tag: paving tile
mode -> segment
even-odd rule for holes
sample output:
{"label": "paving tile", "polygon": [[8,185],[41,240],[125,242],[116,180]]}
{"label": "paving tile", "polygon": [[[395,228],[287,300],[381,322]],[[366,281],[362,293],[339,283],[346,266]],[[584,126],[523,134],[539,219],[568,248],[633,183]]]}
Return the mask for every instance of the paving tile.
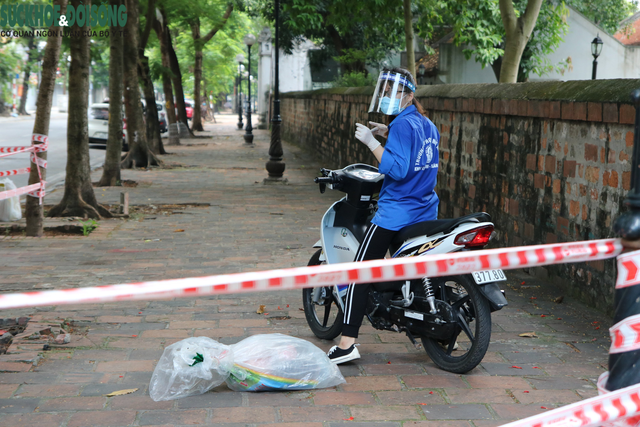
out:
{"label": "paving tile", "polygon": [[[471,427],[471,424],[467,421],[411,421],[403,423],[403,427]],[[474,424],[477,425],[478,421],[474,419]]]}
{"label": "paving tile", "polygon": [[109,400],[109,407],[113,410],[132,410],[136,411],[157,410],[164,410],[173,409],[175,402],[173,401],[162,401],[156,402],[147,396],[138,396],[129,394],[129,395],[111,397]]}
{"label": "paving tile", "polygon": [[278,408],[281,420],[285,422],[315,422],[322,421],[326,422],[333,421],[341,421],[351,416],[340,406],[323,406],[321,407],[303,407],[299,408],[293,407],[288,407]]}
{"label": "paving tile", "polygon": [[186,425],[205,424],[208,414],[206,410],[202,409],[195,409],[191,410],[184,410],[162,411],[159,410],[142,412],[138,417],[138,422],[140,426],[182,425]]}
{"label": "paving tile", "polygon": [[421,366],[412,364],[392,364],[379,364],[365,365],[364,368],[366,375],[396,375],[419,374],[425,373]]}
{"label": "paving tile", "polygon": [[537,364],[511,363],[484,363],[483,361],[482,366],[490,375],[509,376],[509,375],[516,376],[520,376],[524,375],[529,376],[545,376],[546,374]]}
{"label": "paving tile", "polygon": [[30,413],[34,411],[36,407],[39,407],[40,399],[29,398],[25,399],[17,399],[0,399],[0,413]]}
{"label": "paving tile", "polygon": [[58,397],[67,397],[78,396],[80,393],[81,385],[73,384],[40,385],[23,384],[15,395],[17,397],[23,398]]}
{"label": "paving tile", "polygon": [[203,408],[220,408],[242,406],[243,399],[241,393],[231,391],[225,387],[226,391],[213,391],[204,394],[176,400],[176,407],[180,409]]}
{"label": "paving tile", "polygon": [[311,406],[314,402],[317,406],[317,392],[313,394],[305,392],[292,392],[288,393],[278,392],[261,392],[259,393],[246,393],[247,403],[249,407],[275,407],[296,406],[296,407]]}
{"label": "paving tile", "polygon": [[79,410],[83,411],[90,410],[96,410],[103,409],[107,402],[107,398],[103,397],[69,397],[65,398],[42,399],[38,407],[40,412],[53,412],[62,411]]}
{"label": "paving tile", "polygon": [[88,397],[95,396],[104,396],[113,392],[121,390],[132,389],[138,388],[138,390],[131,394],[127,395],[128,397],[132,397],[136,395],[140,395],[144,394],[145,387],[149,384],[129,383],[107,383],[105,384],[89,384],[84,386],[80,394],[82,396]]}
{"label": "paving tile", "polygon": [[130,360],[128,361],[120,361],[98,362],[95,371],[98,372],[153,372],[156,362],[152,360]]}
{"label": "paving tile", "polygon": [[21,384],[0,384],[0,399],[5,399],[11,397],[13,393],[17,390],[20,385]]}
{"label": "paving tile", "polygon": [[232,408],[217,408],[212,410],[211,420],[217,424],[228,423],[256,423],[273,422],[276,420],[275,409],[271,407],[234,407]]}
{"label": "paving tile", "polygon": [[472,388],[489,389],[498,389],[502,388],[507,389],[512,389],[516,388],[521,389],[527,389],[532,386],[524,379],[519,377],[499,376],[489,376],[483,377],[465,376],[464,379]]}
{"label": "paving tile", "polygon": [[369,392],[346,392],[324,391],[316,391],[313,396],[313,402],[315,406],[334,405],[373,405],[377,403],[375,397]]}
{"label": "paving tile", "polygon": [[341,387],[344,391],[359,391],[382,390],[401,390],[401,384],[396,376],[373,376],[371,377],[349,377],[346,384],[342,384]]}
{"label": "paving tile", "polygon": [[533,404],[529,405],[517,404],[491,404],[491,406],[499,417],[504,420],[509,420],[522,419],[545,412],[548,410],[541,407],[542,405]]}
{"label": "paving tile", "polygon": [[402,380],[408,388],[468,388],[469,386],[461,379],[459,375],[402,375]]}
{"label": "paving tile", "polygon": [[395,421],[422,419],[415,405],[412,406],[368,406],[364,407],[358,406],[351,406],[349,409],[355,421]]}
{"label": "paving tile", "polygon": [[465,420],[488,419],[494,419],[485,405],[475,404],[458,404],[456,405],[433,405],[421,406],[427,419],[430,420]]}
{"label": "paving tile", "polygon": [[132,425],[136,418],[136,411],[109,411],[107,412],[95,411],[78,412],[72,415],[68,423],[68,427],[103,426],[107,427],[126,426]]}
{"label": "paving tile", "polygon": [[537,389],[594,389],[595,385],[590,380],[584,379],[565,377],[566,378],[550,377],[546,377],[544,378],[528,378],[528,381]]}
{"label": "paving tile", "polygon": [[447,397],[452,404],[475,403],[515,403],[513,399],[505,389],[488,389],[485,388],[481,389],[447,389],[445,392]]}
{"label": "paving tile", "polygon": [[46,413],[12,414],[4,413],[0,418],[0,427],[48,427],[57,427],[63,425],[70,416],[70,414],[64,413]]}
{"label": "paving tile", "polygon": [[391,391],[383,392],[385,391],[375,392],[382,405],[413,405],[426,403],[429,404],[442,404],[446,403],[441,394],[437,391],[419,390],[421,391]]}
{"label": "paving tile", "polygon": [[[532,390],[511,390],[514,397],[522,404],[540,404],[544,406],[573,403],[584,399],[574,390]],[[504,403],[502,402],[494,402],[497,403]],[[597,395],[596,391],[593,392]]]}

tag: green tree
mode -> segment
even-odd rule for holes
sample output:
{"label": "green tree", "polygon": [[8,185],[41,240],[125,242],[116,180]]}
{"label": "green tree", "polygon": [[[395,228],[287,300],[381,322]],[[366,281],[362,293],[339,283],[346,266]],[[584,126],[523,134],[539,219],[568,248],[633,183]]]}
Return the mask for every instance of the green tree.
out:
{"label": "green tree", "polygon": [[620,28],[621,21],[630,16],[638,10],[638,1],[616,0],[566,0],[567,4],[572,6],[583,14],[594,23],[600,26],[610,34],[615,34]]}
{"label": "green tree", "polygon": [[[346,0],[340,1],[318,0],[282,0],[280,19],[283,25],[280,29],[280,45],[287,53],[292,50],[296,42],[305,39],[314,41],[328,57],[334,57],[340,64],[343,73],[358,72],[366,72],[366,65],[378,65],[387,57],[390,52],[402,50],[405,40],[403,3],[396,0]],[[272,21],[274,17],[273,2],[269,0],[255,0],[255,6],[262,16]]]}
{"label": "green tree", "polygon": [[[568,11],[562,2],[555,4],[550,0],[542,1],[534,24],[531,19],[537,5],[531,4],[529,0],[458,0],[447,1],[433,0],[418,0],[420,11],[418,25],[420,36],[433,41],[452,31],[454,35],[453,43],[463,47],[463,52],[468,60],[472,57],[484,67],[491,66],[498,82],[502,72],[507,42],[507,36],[501,10],[501,3],[505,9],[512,35],[512,55],[510,67],[515,67],[515,78],[513,68],[509,70],[509,81],[526,81],[531,72],[542,75],[558,66],[549,63],[546,56],[557,48],[568,30],[566,19]],[[518,37],[525,35],[525,29],[529,32],[527,40]],[[525,27],[525,17],[529,18],[529,24]],[[530,15],[526,15],[529,5]],[[520,55],[519,61],[514,60]]]}

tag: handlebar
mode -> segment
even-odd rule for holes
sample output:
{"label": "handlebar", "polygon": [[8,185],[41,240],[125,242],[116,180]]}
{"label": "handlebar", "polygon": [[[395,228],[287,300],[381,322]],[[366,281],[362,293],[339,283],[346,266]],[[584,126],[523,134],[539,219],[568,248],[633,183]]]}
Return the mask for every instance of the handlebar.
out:
{"label": "handlebar", "polygon": [[333,184],[335,181],[333,177],[316,177],[314,180],[314,182],[318,184],[322,183],[327,184]]}

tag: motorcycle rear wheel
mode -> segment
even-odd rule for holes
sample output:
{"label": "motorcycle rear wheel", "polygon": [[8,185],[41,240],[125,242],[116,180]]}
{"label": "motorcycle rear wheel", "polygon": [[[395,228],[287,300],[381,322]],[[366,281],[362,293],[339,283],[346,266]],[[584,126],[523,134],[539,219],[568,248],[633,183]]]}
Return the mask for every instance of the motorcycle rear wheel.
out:
{"label": "motorcycle rear wheel", "polygon": [[[427,354],[438,367],[449,372],[463,374],[475,368],[482,360],[489,346],[491,334],[491,326],[490,305],[479,289],[470,275],[455,276],[431,279],[436,298],[444,301],[452,306],[457,317],[457,325],[455,334],[447,341],[440,341],[422,336],[422,342]],[[458,349],[453,351],[457,341]]]}
{"label": "motorcycle rear wheel", "polygon": [[[307,288],[303,289],[303,306],[307,322],[314,335],[320,339],[331,340],[341,334],[343,325],[343,311],[335,301],[332,287],[326,287],[322,289],[324,296],[322,303],[320,304],[313,302],[313,296],[314,288]],[[323,250],[319,249],[311,258],[308,264],[309,266],[325,264],[320,261],[320,256]]]}

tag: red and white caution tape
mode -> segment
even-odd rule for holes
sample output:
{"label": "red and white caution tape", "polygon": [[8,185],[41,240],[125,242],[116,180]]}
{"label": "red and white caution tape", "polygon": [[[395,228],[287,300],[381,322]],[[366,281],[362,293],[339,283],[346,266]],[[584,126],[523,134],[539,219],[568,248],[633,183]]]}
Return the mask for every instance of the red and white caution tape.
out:
{"label": "red and white caution tape", "polygon": [[616,324],[610,328],[611,344],[609,354],[640,350],[640,315],[635,315],[626,318]]}
{"label": "red and white caution tape", "polygon": [[531,417],[503,425],[502,427],[588,427],[611,426],[637,426],[640,421],[640,383],[612,392],[604,390],[605,394],[559,408]]}
{"label": "red and white caution tape", "polygon": [[2,200],[16,196],[19,196],[25,194],[29,194],[40,191],[44,191],[45,185],[46,183],[43,181],[38,183],[23,187],[12,190],[8,190],[6,191],[0,192],[0,200]]}
{"label": "red and white caution tape", "polygon": [[571,262],[591,261],[616,257],[623,249],[619,239],[603,240],[487,250],[368,261],[255,272],[116,285],[0,295],[0,309],[51,305],[181,297],[195,297],[209,295],[293,289],[309,287],[329,286],[339,283],[362,283],[466,274],[476,271],[499,268],[512,269]]}
{"label": "red and white caution tape", "polygon": [[5,171],[0,171],[0,177],[4,177],[28,173],[30,172],[31,168],[27,167],[29,168],[23,168]]}
{"label": "red and white caution tape", "polygon": [[[41,168],[47,169],[47,161],[38,157],[37,153],[48,151],[48,136],[40,134],[32,134],[32,146],[26,146],[0,147],[0,158],[22,153],[31,153],[30,159],[36,166],[40,182],[26,187],[22,187],[15,190],[0,192],[0,200],[25,194],[30,196],[39,198],[39,203],[42,205],[45,194],[45,187],[46,183],[42,178]],[[23,168],[0,172],[0,177],[7,176],[16,175],[30,172],[32,168]]]}

